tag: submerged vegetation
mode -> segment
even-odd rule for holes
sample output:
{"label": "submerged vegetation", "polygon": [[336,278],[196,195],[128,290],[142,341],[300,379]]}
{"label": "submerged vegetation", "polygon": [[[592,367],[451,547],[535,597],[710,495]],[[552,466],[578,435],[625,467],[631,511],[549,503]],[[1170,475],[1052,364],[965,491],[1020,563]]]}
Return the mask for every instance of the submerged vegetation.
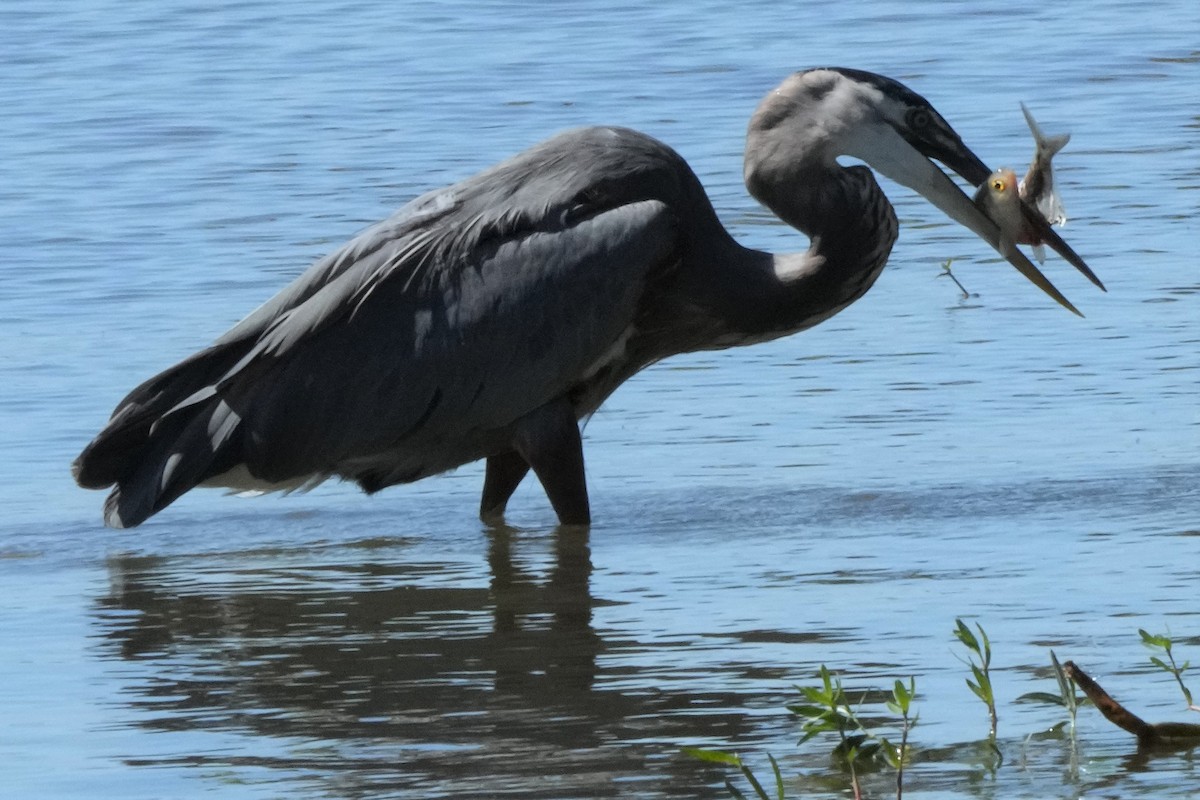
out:
{"label": "submerged vegetation", "polygon": [[[895,772],[895,798],[903,800],[906,767],[921,755],[910,745],[910,734],[918,719],[912,704],[916,696],[916,678],[896,679],[889,694],[874,689],[846,690],[842,676],[821,664],[815,685],[795,687],[801,699],[785,706],[799,721],[802,735],[797,744],[802,747],[819,736],[832,743],[831,762],[842,781],[840,791],[849,791],[856,800],[864,799],[863,775],[888,769]],[[1069,717],[1051,730],[1059,736],[1067,728],[1073,757],[1077,746],[1075,735],[1077,711],[1082,704],[1090,702],[1110,721],[1137,736],[1139,747],[1190,749],[1200,746],[1200,725],[1175,722],[1148,724],[1119,704],[1072,661],[1060,662],[1053,650],[1049,654],[1058,692],[1028,692],[1017,699],[1021,702],[1035,702],[1063,707]],[[989,729],[985,744],[996,760],[985,768],[992,774],[1004,764],[1004,757],[997,738],[998,724],[997,699],[991,678],[992,646],[983,626],[976,622],[974,630],[958,618],[952,635],[968,650],[966,686],[986,707]],[[684,748],[686,756],[737,768],[752,794],[748,794],[727,778],[724,785],[733,799],[753,797],[759,800],[787,800],[788,782],[775,756],[767,755],[771,770],[770,790],[740,755],[725,750]],[[1200,711],[1182,677],[1191,662],[1177,663],[1172,652],[1173,642],[1169,637],[1139,629],[1143,644],[1155,652],[1150,661],[1175,679],[1190,711]],[[883,705],[891,717],[873,714],[868,718],[862,710],[868,705]],[[1076,686],[1085,694],[1077,695]]]}
{"label": "submerged vegetation", "polygon": [[[903,773],[910,756],[908,742],[909,732],[917,720],[910,707],[915,694],[915,678],[907,681],[896,680],[890,697],[884,701],[888,710],[898,717],[899,739],[898,744],[884,736],[878,728],[869,728],[856,711],[866,700],[868,693],[864,692],[855,704],[850,702],[841,680],[822,665],[819,671],[820,685],[796,687],[802,698],[800,702],[788,705],[787,709],[801,721],[802,736],[798,746],[823,734],[835,734],[836,742],[831,756],[848,774],[850,787],[856,800],[864,796],[859,777],[862,772],[887,766],[896,771],[896,797],[902,797]],[[769,795],[751,768],[737,755],[723,751],[685,748],[687,754],[702,760],[734,766],[740,769],[758,800],[785,800],[786,794],[782,773],[774,757],[768,754],[774,778],[774,793]],[[747,796],[727,779],[726,787],[733,798],[743,798]]]}

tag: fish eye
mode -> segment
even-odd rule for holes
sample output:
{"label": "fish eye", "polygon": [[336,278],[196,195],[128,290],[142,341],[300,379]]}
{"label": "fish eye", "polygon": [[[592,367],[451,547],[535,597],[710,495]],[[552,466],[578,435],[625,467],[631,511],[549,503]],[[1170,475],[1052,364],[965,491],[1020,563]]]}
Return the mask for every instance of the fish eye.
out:
{"label": "fish eye", "polygon": [[1004,192],[1007,188],[1006,182],[1002,179],[994,179],[992,182],[992,189],[997,192]]}

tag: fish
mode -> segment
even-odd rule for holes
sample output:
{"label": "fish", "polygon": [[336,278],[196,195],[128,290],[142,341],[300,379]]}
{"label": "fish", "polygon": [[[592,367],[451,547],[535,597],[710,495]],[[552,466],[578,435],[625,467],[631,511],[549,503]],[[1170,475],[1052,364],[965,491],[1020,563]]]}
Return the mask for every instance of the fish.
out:
{"label": "fish", "polygon": [[1049,243],[1097,286],[1104,290],[1103,284],[1077,254],[1066,245],[1043,214],[1032,202],[1021,196],[1020,185],[1013,170],[1008,168],[1002,168],[992,172],[976,191],[972,202],[999,227],[999,251],[1006,256],[1019,244],[1033,245],[1035,252],[1045,243]]}
{"label": "fish", "polygon": [[1013,169],[1001,168],[991,173],[975,194],[974,203],[1001,228],[1001,247],[1005,250],[1018,244],[1030,244],[1039,263],[1045,262],[1044,243],[1050,240],[1048,233],[1050,226],[1065,224],[1067,218],[1053,180],[1052,159],[1069,141],[1070,134],[1046,136],[1023,102],[1021,108],[1035,140],[1035,154],[1023,179],[1018,181]]}
{"label": "fish", "polygon": [[[1021,103],[1021,109],[1035,141],[1035,154],[1025,175],[1018,185],[1019,196],[1035,207],[1051,226],[1064,226],[1067,220],[1061,198],[1054,185],[1052,159],[1070,140],[1070,133],[1049,136],[1045,135],[1025,104]],[[1039,263],[1044,263],[1045,253],[1043,245],[1039,242],[1033,242],[1033,252]]]}
{"label": "fish", "polygon": [[1107,290],[1087,265],[1060,237],[1052,225],[1065,225],[1066,217],[1054,186],[1051,161],[1070,139],[1070,134],[1046,137],[1022,102],[1021,106],[1036,143],[1035,156],[1023,180],[1018,181],[1013,169],[1003,168],[994,171],[978,187],[973,199],[976,206],[997,225],[999,232],[998,250],[1007,257],[1019,244],[1030,244],[1039,263],[1044,263],[1044,245],[1048,243],[1098,287]]}
{"label": "fish", "polygon": [[1067,220],[1060,197],[1054,186],[1052,167],[1052,159],[1070,140],[1070,133],[1046,136],[1042,131],[1027,107],[1021,102],[1021,108],[1036,143],[1035,154],[1027,172],[1019,185],[1019,193],[1022,198],[1035,205],[1051,225],[1064,226]]}
{"label": "fish", "polygon": [[1000,230],[1000,250],[1005,253],[1018,244],[1041,244],[1042,239],[1027,217],[1015,172],[1009,168],[1001,168],[992,172],[984,183],[980,185],[973,199],[976,206],[994,222]]}

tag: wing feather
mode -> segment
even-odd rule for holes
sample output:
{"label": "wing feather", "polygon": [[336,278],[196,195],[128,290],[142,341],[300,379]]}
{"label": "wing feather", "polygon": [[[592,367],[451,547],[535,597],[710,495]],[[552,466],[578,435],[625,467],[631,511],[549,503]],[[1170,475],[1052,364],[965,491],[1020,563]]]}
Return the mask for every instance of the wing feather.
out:
{"label": "wing feather", "polygon": [[[335,470],[346,459],[370,459],[398,448],[455,450],[457,442],[504,428],[529,411],[567,392],[631,327],[648,277],[675,258],[676,232],[674,216],[663,202],[651,200],[625,205],[578,221],[566,228],[543,231],[478,247],[461,270],[442,268],[418,292],[411,283],[391,275],[373,284],[370,293],[334,326],[320,321],[343,306],[341,297],[312,296],[313,311],[302,305],[274,327],[244,360],[243,369],[256,379],[243,385],[236,374],[226,378],[226,394],[235,399],[244,394],[243,426],[256,447],[248,460],[253,472],[274,481],[302,472]],[[272,358],[276,362],[265,377],[255,375]],[[460,458],[447,451],[445,460]]]}

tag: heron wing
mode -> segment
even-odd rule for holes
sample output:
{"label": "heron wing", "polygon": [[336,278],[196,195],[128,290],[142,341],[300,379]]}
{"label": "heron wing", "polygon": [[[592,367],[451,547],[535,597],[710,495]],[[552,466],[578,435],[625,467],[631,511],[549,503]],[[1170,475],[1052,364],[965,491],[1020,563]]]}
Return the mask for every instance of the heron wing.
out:
{"label": "heron wing", "polygon": [[298,278],[207,347],[136,386],[119,402],[105,428],[84,450],[71,467],[78,483],[89,488],[102,488],[117,482],[142,459],[151,435],[163,417],[212,397],[219,378],[233,372],[267,329],[349,271],[371,269],[395,260],[395,250],[413,233],[454,209],[454,191],[438,190],[415,199],[384,220],[362,231],[344,246],[312,265]]}
{"label": "heron wing", "polygon": [[307,301],[323,288],[351,270],[373,270],[396,260],[396,250],[424,227],[432,225],[440,218],[453,212],[456,206],[456,193],[452,187],[427,193],[409,202],[387,218],[362,230],[344,245],[316,262],[294,281],[239,322],[216,341],[217,346],[258,336],[283,314]]}
{"label": "heron wing", "polygon": [[417,199],[318,263],[211,346],[141,384],[119,404],[111,420],[72,467],[81,486],[116,486],[105,508],[110,524],[135,525],[195,484],[240,467],[268,484],[334,472],[349,459],[369,460],[414,440],[445,469],[456,465],[447,443],[504,423],[570,388],[619,341],[631,322],[645,282],[678,258],[677,221],[704,192],[678,154],[647,136],[625,129],[589,128],[562,134],[468,180]]}
{"label": "heron wing", "polygon": [[326,306],[340,291],[368,289],[385,277],[404,271],[410,283],[434,270],[451,269],[466,262],[468,252],[489,240],[500,240],[545,229],[559,222],[642,199],[672,197],[692,176],[686,163],[672,150],[653,138],[627,128],[591,127],[564,132],[455,185],[426,193],[403,206],[388,218],[365,229],[340,248],[315,263],[298,278],[220,337],[217,346],[260,337],[283,317],[335,283],[337,287],[313,308]]}
{"label": "heron wing", "polygon": [[313,472],[333,471],[346,460],[371,459],[406,445],[430,451],[431,471],[439,471],[437,448],[503,428],[535,408],[566,393],[602,361],[632,325],[646,282],[656,269],[668,268],[675,257],[675,216],[661,200],[642,200],[573,219],[553,220],[540,229],[505,238],[481,241],[446,264],[432,244],[405,250],[405,259],[383,271],[365,264],[347,271],[271,323],[253,349],[214,388],[242,418],[250,472],[271,481]]}

